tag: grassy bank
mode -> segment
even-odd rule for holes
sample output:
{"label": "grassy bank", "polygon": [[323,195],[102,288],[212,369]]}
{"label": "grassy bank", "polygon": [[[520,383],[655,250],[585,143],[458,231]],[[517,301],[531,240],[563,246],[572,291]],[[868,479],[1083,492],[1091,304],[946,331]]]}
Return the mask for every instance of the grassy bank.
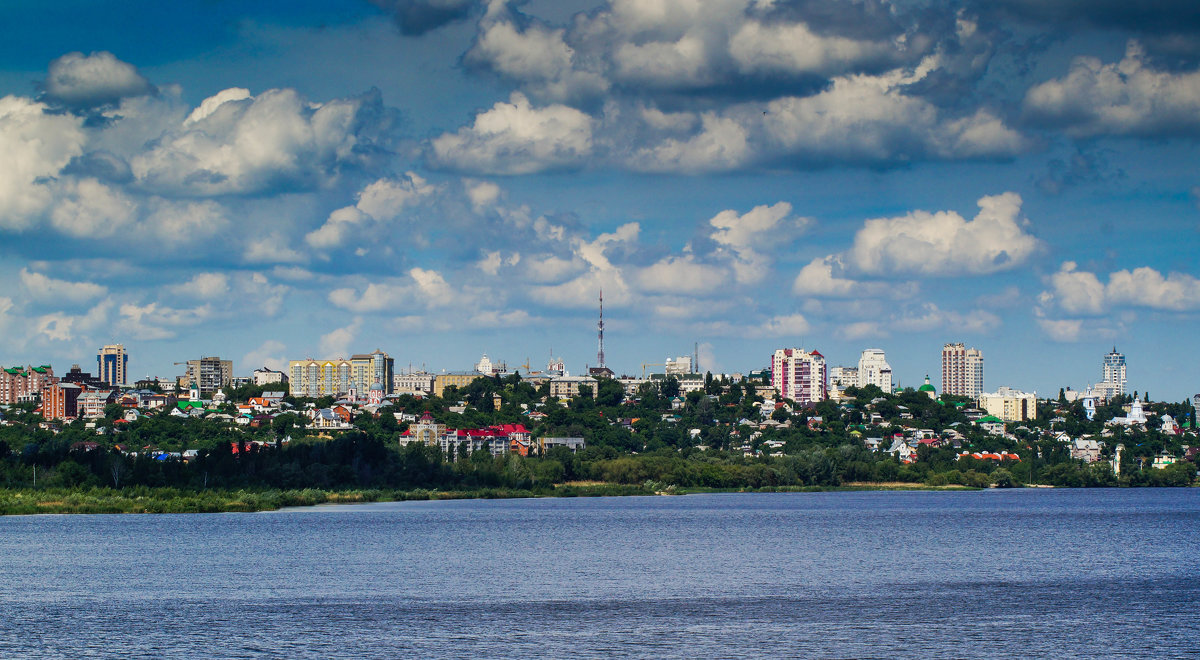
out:
{"label": "grassy bank", "polygon": [[134,488],[118,490],[107,488],[75,489],[0,489],[0,515],[59,514],[75,513],[98,514],[125,513],[206,513],[270,511],[286,507],[325,504],[425,500],[526,498],[531,497],[580,497],[710,493],[717,492],[806,492],[874,490],[973,490],[962,486],[929,487],[918,484],[874,484],[858,483],[835,487],[783,487],[751,489],[677,488],[652,482],[639,485],[627,485],[598,482],[572,482],[549,489],[528,490],[501,488],[487,488],[471,490],[366,490],[328,491],[316,489],[290,490],[215,490],[191,491],[172,488]]}
{"label": "grassy bank", "polygon": [[665,494],[689,494],[730,492],[741,493],[802,493],[825,492],[882,491],[974,491],[982,489],[968,486],[956,485],[933,486],[914,483],[851,483],[838,486],[787,486],[735,489],[693,487],[668,490]]}

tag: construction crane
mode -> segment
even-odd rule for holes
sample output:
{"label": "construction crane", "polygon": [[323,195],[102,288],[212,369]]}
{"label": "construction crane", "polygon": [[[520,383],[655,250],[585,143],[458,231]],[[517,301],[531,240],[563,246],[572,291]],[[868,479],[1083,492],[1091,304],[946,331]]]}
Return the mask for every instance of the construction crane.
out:
{"label": "construction crane", "polygon": [[663,366],[665,370],[666,363],[643,363],[642,365],[643,373],[642,377],[644,381],[646,377],[646,368],[649,366]]}

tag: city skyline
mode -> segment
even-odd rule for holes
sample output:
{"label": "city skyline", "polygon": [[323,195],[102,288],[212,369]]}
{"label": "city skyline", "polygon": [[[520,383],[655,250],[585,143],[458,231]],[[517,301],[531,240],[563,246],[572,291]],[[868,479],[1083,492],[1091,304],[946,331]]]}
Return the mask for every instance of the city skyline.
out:
{"label": "city skyline", "polygon": [[1102,380],[1101,358],[1114,344],[1128,359],[1128,388],[1177,402],[1200,390],[1188,338],[1200,312],[1200,274],[1190,257],[1200,246],[1200,167],[1194,154],[1200,123],[1200,16],[1190,3],[966,2],[494,2],[398,0],[161,4],[135,0],[116,13],[86,2],[7,4],[0,18],[19,29],[0,49],[0,141],[9,156],[0,185],[1,363],[91,367],[99,346],[122,343],[129,355],[128,379],[177,375],[173,362],[220,354],[241,374],[305,357],[330,358],[383,349],[397,364],[464,370],[485,353],[513,364],[563,357],[572,374],[597,365],[597,296],[604,289],[604,361],[617,372],[640,373],[642,363],[697,352],[702,371],[763,369],[780,346],[818,350],[832,367],[857,365],[863,348],[882,348],[898,384],[914,387],[940,374],[942,345],[961,342],[986,355],[986,391],[1008,386],[1045,397]]}
{"label": "city skyline", "polygon": [[[232,361],[213,356],[173,363],[185,367],[182,375],[147,374],[137,380],[170,380],[182,388],[185,382],[219,378],[223,388],[239,377],[247,382],[257,382],[258,371],[291,378],[281,386],[303,396],[343,393],[350,387],[368,390],[371,383],[383,383],[388,393],[398,378],[409,375],[468,374],[542,374],[558,372],[560,376],[587,376],[586,370],[571,371],[560,357],[551,357],[545,367],[533,362],[512,365],[503,359],[492,360],[486,353],[468,369],[439,369],[426,364],[395,367],[395,359],[378,347],[373,352],[287,360],[283,370],[274,370],[264,365],[244,365],[235,370]],[[668,356],[663,363],[641,363],[644,379],[647,367],[663,367],[647,372],[654,374],[691,373],[700,374],[711,373],[716,376],[745,375],[755,371],[770,373],[770,385],[783,390],[785,398],[798,395],[776,377],[786,360],[790,374],[793,353],[806,362],[812,354],[818,361],[819,381],[824,383],[820,391],[803,393],[799,398],[813,402],[836,397],[837,392],[849,386],[877,385],[886,391],[906,389],[925,390],[915,382],[931,385],[929,373],[911,383],[895,380],[885,352],[877,348],[863,348],[857,363],[846,365],[829,362],[817,349],[807,351],[801,347],[776,349],[765,365],[729,371],[712,371],[693,361],[694,356]],[[1147,394],[1149,390],[1126,390],[1125,356],[1114,347],[1099,360],[1100,378],[1086,380],[1083,385],[1067,384],[1059,387],[1078,394],[1093,394],[1103,400],[1119,394]],[[939,394],[953,394],[975,399],[988,390],[1021,390],[1009,384],[990,384],[980,380],[967,392],[945,387],[947,351],[964,352],[963,344],[944,344],[942,352],[942,387],[934,390]],[[98,350],[98,362],[112,349],[118,349],[127,364],[128,354],[123,345],[105,345]],[[610,377],[638,379],[636,369],[610,372]],[[328,381],[310,392],[309,378]],[[847,368],[852,375],[851,381],[835,384]],[[1031,391],[1044,399],[1054,399],[1055,391],[1039,392]],[[326,369],[330,370],[323,376],[309,369]],[[1200,394],[1193,394],[1181,400],[1200,399]],[[981,353],[973,348],[965,351],[967,355]],[[9,372],[19,372],[23,368],[19,364]],[[134,379],[129,382],[116,387],[131,387]],[[94,379],[103,382],[102,371]],[[1169,396],[1158,401],[1174,401]],[[72,363],[72,369],[78,368],[80,363]],[[266,382],[279,382],[275,377]]]}

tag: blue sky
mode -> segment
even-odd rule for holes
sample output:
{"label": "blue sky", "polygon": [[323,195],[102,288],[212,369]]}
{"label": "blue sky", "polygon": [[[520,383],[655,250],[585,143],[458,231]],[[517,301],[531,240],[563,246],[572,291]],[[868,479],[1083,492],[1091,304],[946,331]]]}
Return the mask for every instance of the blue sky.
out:
{"label": "blue sky", "polygon": [[1200,390],[1192,341],[1200,304],[1200,158],[1200,11],[1194,3],[1061,0],[786,2],[782,0],[659,0],[592,2],[421,0],[259,2],[203,1],[168,3],[8,2],[0,20],[15,27],[0,50],[0,275],[0,362],[91,366],[101,343],[125,343],[133,376],[178,374],[173,362],[214,354],[233,359],[238,373],[294,359],[385,349],[402,368],[467,369],[481,355],[541,367],[553,350],[576,372],[595,362],[596,296],[604,288],[608,365],[627,374],[700,345],[701,368],[737,372],[762,367],[777,346],[816,348],[834,364],[853,364],[864,347],[884,348],[901,384],[938,376],[940,345],[957,340],[984,350],[987,389],[1007,385],[1046,394],[1100,380],[1100,358],[1114,345],[1128,356],[1130,388],[1175,401]]}

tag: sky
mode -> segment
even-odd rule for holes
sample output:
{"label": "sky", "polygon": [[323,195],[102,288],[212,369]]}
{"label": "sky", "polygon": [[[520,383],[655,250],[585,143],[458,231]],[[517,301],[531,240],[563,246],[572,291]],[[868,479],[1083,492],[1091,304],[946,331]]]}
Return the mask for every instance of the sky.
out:
{"label": "sky", "polygon": [[1176,402],[1200,390],[1195,337],[1200,301],[1200,9],[1195,1],[1039,0],[620,0],[600,1],[344,0],[124,2],[9,0],[0,9],[0,142],[0,363],[93,368],[101,344],[125,344],[131,377],[180,375],[185,360],[214,355],[233,360],[236,372],[383,349],[398,369],[467,370],[485,353],[523,372],[559,355],[574,374],[596,364],[598,297],[603,290],[606,364],[621,374],[698,351],[701,371],[742,372],[765,367],[776,347],[818,349],[832,365],[855,365],[863,348],[884,348],[900,385],[939,384],[941,345],[959,341],[984,351],[986,390],[1008,386],[1049,396],[1101,380],[1101,357],[1114,347],[1128,357],[1129,389]]}

